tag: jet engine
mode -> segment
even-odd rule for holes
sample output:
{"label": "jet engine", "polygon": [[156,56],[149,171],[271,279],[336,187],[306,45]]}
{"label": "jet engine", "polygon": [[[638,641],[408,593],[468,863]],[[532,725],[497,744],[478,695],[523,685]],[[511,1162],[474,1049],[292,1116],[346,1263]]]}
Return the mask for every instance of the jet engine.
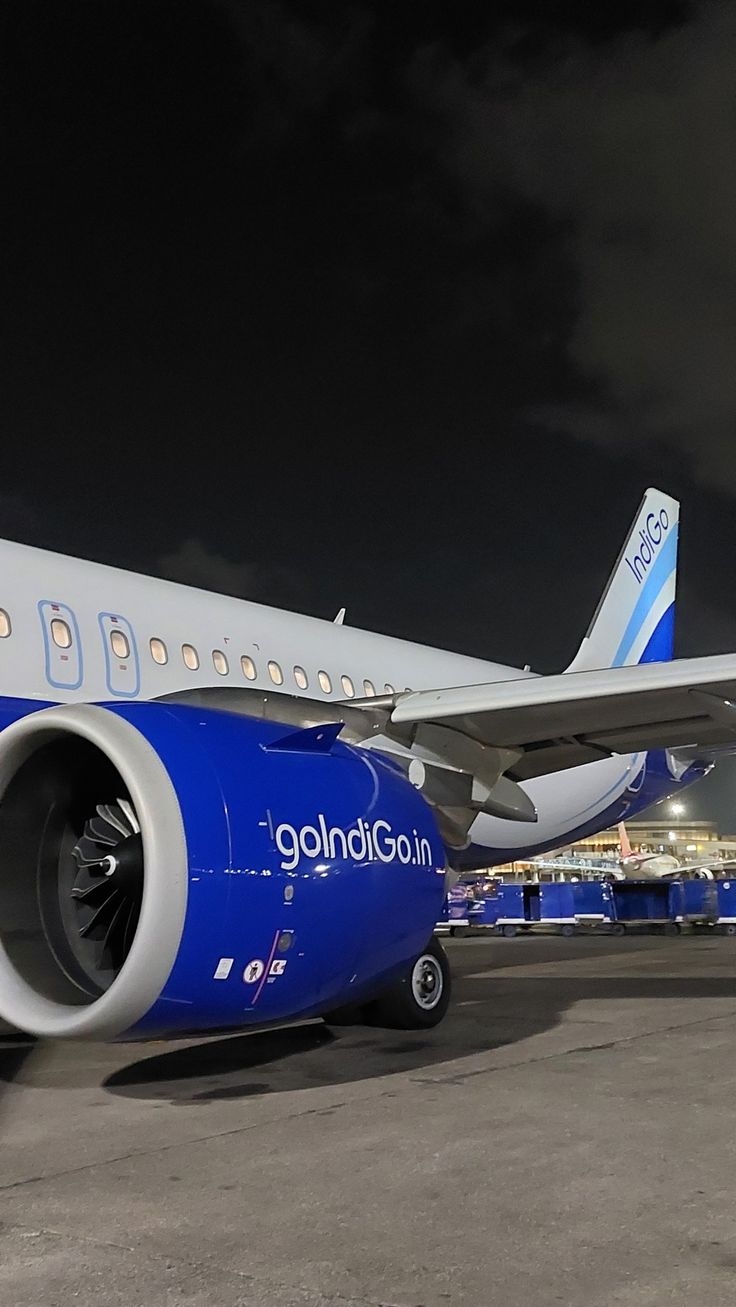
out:
{"label": "jet engine", "polygon": [[0,733],[0,1019],[38,1036],[105,1039],[174,1036],[306,1017],[371,998],[392,982],[428,944],[444,898],[445,855],[431,809],[393,763],[339,740],[339,723],[299,729],[228,712],[176,704],[136,702],[110,705],[72,704],[28,712]]}

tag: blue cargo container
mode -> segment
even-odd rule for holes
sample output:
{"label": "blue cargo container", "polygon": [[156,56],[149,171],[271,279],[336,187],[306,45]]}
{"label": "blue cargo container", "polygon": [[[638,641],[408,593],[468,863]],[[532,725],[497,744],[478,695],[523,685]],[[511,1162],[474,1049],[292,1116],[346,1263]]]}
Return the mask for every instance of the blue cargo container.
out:
{"label": "blue cargo container", "polygon": [[603,881],[548,882],[541,885],[541,922],[559,926],[561,934],[571,935],[576,927],[593,927],[610,926],[614,918],[613,900],[610,886]]}
{"label": "blue cargo container", "polygon": [[536,883],[510,883],[499,885],[496,900],[497,907],[496,926],[498,932],[508,937],[515,935],[518,929],[528,929],[533,925],[539,923],[541,918],[540,885]]}
{"label": "blue cargo container", "polygon": [[494,927],[497,925],[501,901],[495,889],[493,892],[486,895],[482,902],[482,911],[477,924],[485,928]]}
{"label": "blue cargo container", "polygon": [[684,880],[670,883],[670,912],[674,922],[694,925],[701,924],[714,925],[719,918],[719,906],[717,884],[713,880],[697,878]]}
{"label": "blue cargo container", "polygon": [[676,929],[671,910],[671,893],[672,883],[668,881],[636,880],[610,882],[616,921],[625,927],[634,926],[653,926]]}
{"label": "blue cargo container", "polygon": [[730,934],[736,934],[736,879],[713,881],[716,889],[719,910],[718,925],[723,928],[724,932]]}

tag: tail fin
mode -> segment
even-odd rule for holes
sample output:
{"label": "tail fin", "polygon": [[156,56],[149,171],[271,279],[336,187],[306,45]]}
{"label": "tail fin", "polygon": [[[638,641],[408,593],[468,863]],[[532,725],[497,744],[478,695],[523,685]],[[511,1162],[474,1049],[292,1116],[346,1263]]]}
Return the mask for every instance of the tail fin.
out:
{"label": "tail fin", "polygon": [[620,822],[618,826],[620,853],[622,859],[626,859],[631,857],[633,852],[626,829],[624,822]]}
{"label": "tail fin", "polygon": [[585,637],[568,671],[581,671],[672,659],[673,647],[679,511],[679,503],[659,490],[649,488],[646,492]]}

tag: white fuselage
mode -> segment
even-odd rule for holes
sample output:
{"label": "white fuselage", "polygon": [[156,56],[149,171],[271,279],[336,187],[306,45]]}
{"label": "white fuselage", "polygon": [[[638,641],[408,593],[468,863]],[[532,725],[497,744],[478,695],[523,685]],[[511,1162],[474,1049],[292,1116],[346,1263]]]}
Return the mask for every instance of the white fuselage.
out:
{"label": "white fuselage", "polygon": [[[5,696],[56,702],[150,699],[184,690],[229,685],[338,702],[401,691],[495,682],[534,675],[526,671],[196,589],[8,542],[0,542],[0,685]],[[492,850],[509,850],[521,856],[592,823],[637,781],[645,755],[615,757],[524,783],[540,815],[534,826],[481,815],[472,826],[473,843]]]}

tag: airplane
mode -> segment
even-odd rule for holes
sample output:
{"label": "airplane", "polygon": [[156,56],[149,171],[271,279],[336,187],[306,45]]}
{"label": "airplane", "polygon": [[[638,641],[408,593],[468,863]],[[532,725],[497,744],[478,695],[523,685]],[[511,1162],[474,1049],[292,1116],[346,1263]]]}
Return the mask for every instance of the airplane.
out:
{"label": "airplane", "polygon": [[631,845],[624,822],[620,822],[618,826],[620,846],[620,867],[625,879],[658,879],[675,877],[682,869],[679,859],[672,855],[642,851],[635,853]]}
{"label": "airplane", "polygon": [[429,1029],[445,1016],[452,986],[447,958],[433,934],[451,878],[465,871],[539,854],[609,826],[705,775],[716,752],[735,741],[736,655],[672,661],[679,504],[652,488],[643,499],[579,651],[565,672],[545,676],[223,596],[8,542],[0,544],[0,1019],[35,1036],[98,1039],[168,1038],[317,1017]]}

